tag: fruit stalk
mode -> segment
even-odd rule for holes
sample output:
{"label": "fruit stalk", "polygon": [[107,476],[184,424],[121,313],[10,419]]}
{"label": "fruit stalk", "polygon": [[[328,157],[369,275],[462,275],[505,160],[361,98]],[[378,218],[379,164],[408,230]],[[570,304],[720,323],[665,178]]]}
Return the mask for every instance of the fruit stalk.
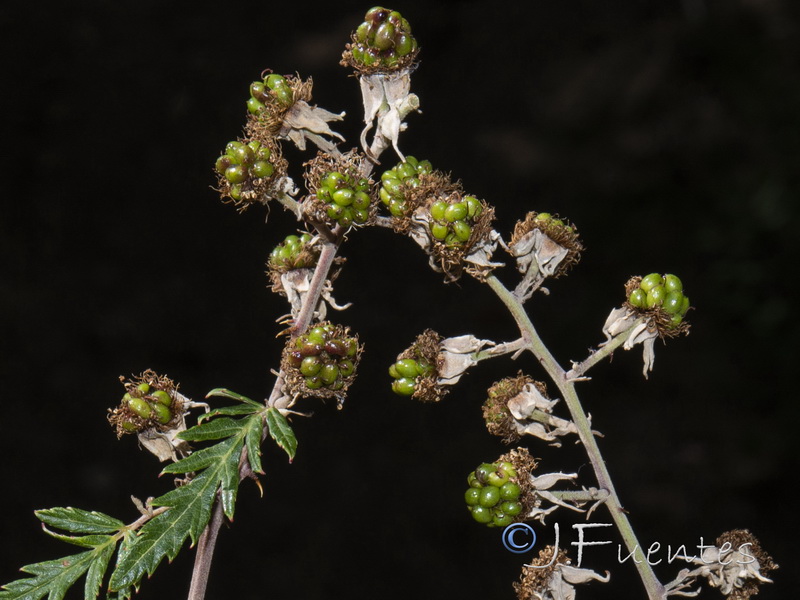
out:
{"label": "fruit stalk", "polygon": [[603,458],[595,439],[588,419],[583,409],[574,386],[574,379],[569,378],[544,344],[519,299],[492,274],[486,277],[486,282],[508,309],[518,326],[528,349],[538,360],[561,392],[591,463],[600,489],[608,492],[605,504],[629,552],[634,555],[634,563],[647,592],[649,600],[662,600],[666,598],[664,586],[657,579],[649,563],[645,560],[637,538],[622,506]]}

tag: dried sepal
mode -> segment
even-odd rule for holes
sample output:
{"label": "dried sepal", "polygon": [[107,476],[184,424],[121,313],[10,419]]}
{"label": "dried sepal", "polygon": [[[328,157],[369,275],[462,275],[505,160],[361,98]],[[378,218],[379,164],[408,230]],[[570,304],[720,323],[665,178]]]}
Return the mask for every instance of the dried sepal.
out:
{"label": "dried sepal", "polygon": [[378,210],[376,199],[376,186],[374,182],[363,174],[370,172],[371,168],[367,158],[356,150],[352,149],[346,153],[331,154],[324,152],[319,152],[315,158],[305,163],[304,177],[309,194],[302,202],[303,213],[311,220],[320,223],[325,223],[331,226],[336,226],[336,220],[329,216],[328,211],[330,204],[319,198],[317,194],[326,176],[333,172],[338,172],[355,181],[366,180],[368,186],[370,201],[368,209],[369,215],[367,219],[360,223],[353,222],[352,225],[367,225],[373,222]]}
{"label": "dried sepal", "polygon": [[528,299],[547,277],[557,278],[567,273],[580,259],[580,254],[584,249],[578,235],[577,228],[572,224],[549,214],[532,211],[527,214],[524,220],[517,222],[508,249],[509,253],[516,258],[518,271],[524,275],[515,292],[523,301]]}
{"label": "dried sepal", "polygon": [[762,548],[756,537],[746,529],[727,531],[717,538],[714,546],[706,548],[700,557],[680,557],[700,567],[688,572],[682,572],[682,586],[696,578],[705,578],[710,586],[719,588],[722,594],[731,600],[746,600],[759,593],[759,585],[773,582],[767,575],[779,567]]}
{"label": "dried sepal", "polygon": [[573,422],[552,415],[552,410],[559,400],[552,400],[547,396],[545,385],[520,372],[516,377],[511,377],[498,381],[489,389],[483,407],[484,420],[489,432],[502,438],[504,443],[512,443],[520,439],[522,435],[530,435],[551,443],[554,446],[560,446],[559,437],[572,433],[577,435],[577,430]]}
{"label": "dried sepal", "polygon": [[291,140],[300,150],[305,150],[308,141],[313,142],[321,151],[332,152],[337,145],[328,138],[335,138],[344,142],[343,136],[331,130],[328,123],[343,120],[345,112],[337,114],[310,104],[313,84],[312,79],[302,80],[298,76],[286,75],[286,80],[293,93],[294,102],[288,106],[282,103],[276,98],[256,114],[249,114],[246,128],[247,134],[254,139],[264,140],[278,138]]}
{"label": "dried sepal", "polygon": [[186,442],[178,438],[178,434],[186,429],[185,417],[191,408],[200,407],[208,408],[207,404],[193,402],[178,392],[178,385],[166,376],[159,375],[150,369],[127,380],[123,375],[119,378],[126,390],[122,401],[118,407],[109,410],[108,420],[115,428],[118,437],[128,433],[137,435],[140,444],[157,457],[160,461],[175,460],[189,453],[190,449]]}
{"label": "dried sepal", "polygon": [[589,569],[572,566],[566,552],[553,546],[547,546],[539,552],[538,557],[523,567],[519,582],[513,584],[518,600],[575,600],[575,585],[596,581],[607,583],[610,579],[610,575],[607,571],[604,577]]}
{"label": "dried sepal", "polygon": [[[327,322],[320,322],[313,326],[304,334],[288,339],[282,355],[281,368],[284,375],[284,394],[292,398],[304,397],[335,398],[340,409],[343,405],[347,390],[355,379],[358,365],[364,347],[358,343],[358,336],[351,333],[348,327]],[[314,361],[314,366],[308,365]]]}
{"label": "dried sepal", "polygon": [[490,261],[499,241],[499,235],[492,227],[495,209],[483,200],[476,200],[479,204],[479,212],[469,220],[469,237],[465,237],[464,241],[441,239],[435,238],[432,228],[437,224],[431,213],[432,206],[445,204],[449,205],[460,204],[468,197],[459,186],[443,187],[441,193],[428,197],[424,204],[413,211],[409,221],[408,234],[429,256],[429,264],[434,271],[444,273],[446,282],[453,282],[459,279],[464,271],[482,281],[494,268],[503,264]]}
{"label": "dried sepal", "polygon": [[623,350],[629,350],[638,344],[642,344],[643,352],[643,374],[646,379],[650,371],[652,371],[655,357],[654,352],[654,345],[659,333],[657,328],[628,307],[613,309],[607,318],[602,330],[607,339],[600,347],[611,341],[612,337],[631,331],[623,345]]}
{"label": "dried sepal", "polygon": [[[359,77],[364,113],[365,126],[360,137],[361,148],[375,163],[382,152],[391,146],[401,160],[405,159],[399,148],[399,134],[407,128],[405,121],[408,114],[419,110],[420,103],[418,96],[410,92],[410,82],[412,69],[405,69],[398,72],[366,74]],[[373,138],[371,144],[367,139],[369,132],[374,129]]]}
{"label": "dried sepal", "polygon": [[625,285],[625,292],[626,300],[623,305],[632,312],[643,317],[647,321],[649,329],[655,329],[662,339],[667,338],[677,337],[681,335],[688,335],[690,330],[690,324],[682,319],[680,323],[674,323],[674,315],[668,313],[661,305],[657,305],[652,308],[635,307],[630,301],[631,293],[639,287],[642,280],[642,276],[634,276],[627,281]]}
{"label": "dried sepal", "polygon": [[448,338],[441,341],[439,356],[437,360],[438,380],[438,385],[454,385],[468,369],[476,364],[475,355],[488,346],[494,346],[495,342],[488,340],[482,340],[470,334]]}

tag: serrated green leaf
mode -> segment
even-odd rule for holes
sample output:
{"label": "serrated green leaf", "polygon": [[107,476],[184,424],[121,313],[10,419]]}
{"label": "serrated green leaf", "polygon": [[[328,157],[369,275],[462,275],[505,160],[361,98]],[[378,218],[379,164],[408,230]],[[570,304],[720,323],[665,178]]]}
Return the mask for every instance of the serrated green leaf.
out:
{"label": "serrated green leaf", "polygon": [[[255,407],[249,404],[237,404],[224,407],[213,409],[208,413],[201,414],[198,419],[198,423],[203,423],[218,416],[223,415],[235,416],[253,414],[255,412]],[[262,409],[265,407],[260,405],[259,408]]]}
{"label": "serrated green leaf", "polygon": [[113,540],[112,536],[99,534],[83,536],[72,536],[59,534],[50,530],[44,525],[42,527],[45,532],[52,537],[61,541],[75,545],[88,548],[94,548],[102,546]]}
{"label": "serrated green leaf", "polygon": [[228,447],[231,443],[235,443],[242,436],[237,436],[206,448],[204,448],[193,453],[177,462],[168,464],[162,471],[162,474],[177,474],[195,472],[207,468],[215,463],[220,461],[224,454],[228,451]]}
{"label": "serrated green leaf", "polygon": [[87,574],[84,596],[85,600],[92,600],[96,598],[109,561],[117,542],[113,537],[108,536],[105,544],[93,549],[79,554],[25,566],[20,570],[34,576],[6,584],[0,592],[0,600],[38,600],[46,596],[51,600],[62,600],[69,589],[82,575]]}
{"label": "serrated green leaf", "polygon": [[116,541],[115,543],[99,548],[96,558],[90,565],[87,571],[84,589],[84,600],[95,600],[99,594],[108,565],[116,547]]}
{"label": "serrated green leaf", "polygon": [[180,433],[179,437],[184,440],[197,442],[222,439],[230,437],[236,434],[242,427],[245,421],[241,419],[233,419],[229,417],[221,417],[199,425],[190,428]]}
{"label": "serrated green leaf", "polygon": [[213,397],[224,397],[246,403],[259,408],[263,408],[264,405],[232,391],[222,388],[218,388],[210,391],[206,396],[206,398]]}
{"label": "serrated green leaf", "polygon": [[55,508],[35,511],[35,515],[45,524],[73,533],[106,534],[115,533],[125,526],[123,522],[102,513],[69,507],[57,507]]}
{"label": "serrated green leaf", "polygon": [[262,419],[254,419],[249,420],[246,432],[245,442],[248,452],[248,458],[251,470],[255,473],[264,473],[261,461],[261,449],[260,449],[263,431],[263,423]]}
{"label": "serrated green leaf", "polygon": [[[137,584],[145,574],[152,575],[164,557],[171,561],[176,557],[187,537],[191,536],[193,545],[208,522],[219,479],[217,468],[211,467],[203,471],[188,484],[171,491],[165,496],[172,495],[167,500],[175,503],[166,511],[156,516],[145,524],[137,534],[122,542],[116,566],[109,583],[110,590],[118,591]],[[158,500],[165,500],[164,495]]]}
{"label": "serrated green leaf", "polygon": [[286,418],[274,407],[270,407],[266,412],[266,418],[270,436],[275,440],[279,447],[285,450],[289,457],[290,461],[294,458],[297,447],[297,440]]}

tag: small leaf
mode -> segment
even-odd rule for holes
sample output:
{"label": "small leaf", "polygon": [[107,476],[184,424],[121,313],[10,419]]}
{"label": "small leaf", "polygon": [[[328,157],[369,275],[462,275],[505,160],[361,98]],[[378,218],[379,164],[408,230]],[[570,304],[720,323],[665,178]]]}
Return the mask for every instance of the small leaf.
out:
{"label": "small leaf", "polygon": [[112,536],[99,534],[83,536],[69,536],[56,533],[50,530],[44,525],[42,527],[45,532],[52,537],[61,541],[75,545],[88,548],[95,548],[103,545],[113,540]]}
{"label": "small leaf", "polygon": [[179,436],[183,440],[196,442],[223,439],[233,436],[241,430],[243,424],[242,420],[238,420],[227,417],[222,417],[210,421],[190,428],[180,433]]}
{"label": "small leaf", "polygon": [[294,458],[297,447],[297,440],[286,418],[274,407],[270,407],[266,412],[266,417],[270,435],[276,442],[278,446],[285,450],[289,457],[290,461]]}
{"label": "small leaf", "polygon": [[248,458],[251,470],[255,473],[263,474],[264,473],[261,461],[261,452],[260,448],[263,430],[263,424],[262,419],[252,419],[248,424],[245,441],[248,452]]}
{"label": "small leaf", "polygon": [[222,442],[195,452],[177,462],[168,464],[162,471],[162,474],[175,474],[195,472],[209,467],[215,463],[219,462],[221,458],[227,451],[232,442],[235,444],[238,440],[229,438]]}
{"label": "small leaf", "polygon": [[87,571],[84,592],[84,600],[95,600],[100,593],[100,589],[111,558],[116,547],[116,542],[99,549],[96,557]]}
{"label": "small leaf", "polygon": [[237,393],[231,391],[223,388],[217,388],[210,391],[206,396],[206,398],[215,397],[222,397],[235,400],[262,408],[263,404],[254,401]]}
{"label": "small leaf", "polygon": [[[229,406],[213,409],[208,413],[201,414],[198,419],[198,423],[202,423],[221,415],[228,415],[233,416],[253,414],[255,411],[253,406],[248,404],[238,404]],[[258,407],[263,410],[264,406],[261,405]]]}
{"label": "small leaf", "polygon": [[109,561],[118,541],[108,535],[106,543],[92,550],[54,560],[28,565],[22,568],[22,572],[35,576],[18,580],[2,586],[0,593],[0,600],[38,600],[46,596],[50,600],[62,600],[71,586],[86,572],[87,577],[83,600],[94,600],[97,596]]}
{"label": "small leaf", "polygon": [[125,526],[123,522],[102,513],[69,507],[58,507],[54,508],[35,511],[35,515],[45,524],[73,533],[106,534],[116,533]]}

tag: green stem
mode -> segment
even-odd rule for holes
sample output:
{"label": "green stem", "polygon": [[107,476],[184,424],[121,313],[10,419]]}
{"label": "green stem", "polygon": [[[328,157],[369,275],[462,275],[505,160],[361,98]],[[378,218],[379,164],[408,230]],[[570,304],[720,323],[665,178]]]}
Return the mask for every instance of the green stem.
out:
{"label": "green stem", "polygon": [[587,416],[576,393],[574,382],[557,362],[543,342],[518,298],[503,285],[494,275],[490,274],[486,279],[488,285],[506,306],[516,322],[528,348],[538,360],[560,391],[568,408],[591,463],[600,488],[609,492],[605,503],[618,530],[629,552],[634,554],[634,562],[650,600],[662,600],[666,599],[664,586],[658,581],[639,544],[632,527],[622,506],[594,436]]}

